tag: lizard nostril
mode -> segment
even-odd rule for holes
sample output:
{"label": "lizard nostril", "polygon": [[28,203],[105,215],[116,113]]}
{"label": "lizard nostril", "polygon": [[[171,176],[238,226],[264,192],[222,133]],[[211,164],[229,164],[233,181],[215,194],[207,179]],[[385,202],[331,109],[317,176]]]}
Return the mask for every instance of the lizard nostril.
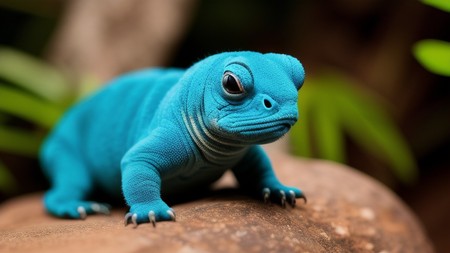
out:
{"label": "lizard nostril", "polygon": [[264,106],[268,109],[270,109],[272,107],[272,103],[267,99],[263,99],[265,100],[262,102],[264,102]]}

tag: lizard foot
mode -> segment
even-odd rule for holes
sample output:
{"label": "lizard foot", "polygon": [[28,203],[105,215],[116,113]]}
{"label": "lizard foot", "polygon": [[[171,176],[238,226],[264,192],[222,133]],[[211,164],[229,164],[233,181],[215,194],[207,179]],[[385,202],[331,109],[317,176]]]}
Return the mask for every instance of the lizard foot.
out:
{"label": "lizard foot", "polygon": [[81,219],[85,219],[86,218],[88,214],[102,214],[109,215],[110,213],[110,209],[111,207],[107,204],[102,204],[94,202],[93,202],[87,207],[87,209],[85,205],[81,205],[77,207],[77,211]]}
{"label": "lizard foot", "polygon": [[47,210],[52,214],[59,217],[65,217],[75,219],[84,219],[90,214],[102,214],[109,215],[111,207],[107,204],[103,204],[95,202],[85,201],[68,201],[66,202],[61,202],[50,204],[52,203],[46,203]]}
{"label": "lizard foot", "polygon": [[132,205],[129,212],[125,215],[124,220],[124,225],[127,226],[130,222],[136,227],[141,223],[152,223],[153,227],[156,227],[156,222],[166,220],[172,221],[176,221],[176,216],[174,211],[170,208],[162,201],[156,201],[151,203],[141,204]]}
{"label": "lizard foot", "polygon": [[286,203],[288,203],[293,207],[295,207],[297,198],[300,198],[304,200],[304,203],[308,203],[305,195],[299,189],[291,187],[288,187],[280,185],[281,186],[273,187],[267,187],[263,188],[262,192],[264,201],[266,203],[270,202],[270,200],[275,200],[273,201],[279,202],[282,207],[286,207]]}

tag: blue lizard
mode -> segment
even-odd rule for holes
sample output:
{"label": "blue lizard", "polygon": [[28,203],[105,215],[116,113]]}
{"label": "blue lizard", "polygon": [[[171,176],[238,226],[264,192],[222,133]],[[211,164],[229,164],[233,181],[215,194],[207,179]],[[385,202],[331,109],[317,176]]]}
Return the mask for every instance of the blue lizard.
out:
{"label": "blue lizard", "polygon": [[51,188],[44,196],[44,203],[47,211],[55,216],[82,219],[88,214],[109,212],[109,205],[86,200],[92,192],[99,188],[113,196],[123,196],[130,209],[125,218],[125,225],[131,222],[135,224],[168,220],[175,220],[175,212],[163,201],[161,196],[184,193],[202,186],[208,185],[220,178],[226,170],[232,169],[241,187],[260,196],[266,201],[275,201],[284,206],[288,203],[294,206],[296,198],[307,199],[299,189],[282,185],[273,172],[270,160],[259,145],[275,141],[287,133],[298,117],[297,101],[299,92],[304,80],[304,69],[298,60],[288,55],[245,51],[216,54],[198,62],[186,70],[178,69],[146,69],[121,76],[96,93],[77,104],[68,111],[46,140],[41,150],[40,158],[44,173],[50,178]]}

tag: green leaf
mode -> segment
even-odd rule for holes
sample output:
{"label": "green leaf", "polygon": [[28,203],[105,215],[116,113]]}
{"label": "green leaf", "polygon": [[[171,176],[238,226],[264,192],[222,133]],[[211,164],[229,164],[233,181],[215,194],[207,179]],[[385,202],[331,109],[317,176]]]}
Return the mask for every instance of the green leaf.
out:
{"label": "green leaf", "polygon": [[421,0],[422,2],[423,3],[434,7],[447,12],[450,12],[450,1],[448,0]]}
{"label": "green leaf", "polygon": [[9,171],[7,167],[2,163],[0,161],[0,191],[6,193],[12,193],[16,191],[17,191],[17,183],[13,176]]}
{"label": "green leaf", "polygon": [[[450,76],[450,43],[444,41],[436,40],[428,39],[430,40],[423,40],[416,43],[413,48],[413,53],[418,61],[429,71],[433,73],[446,76]],[[449,4],[450,0],[447,0]]]}
{"label": "green leaf", "polygon": [[36,157],[41,144],[43,139],[41,136],[26,131],[9,128],[5,126],[0,125],[0,149],[7,152],[32,157]]}
{"label": "green leaf", "polygon": [[407,183],[413,182],[417,176],[417,168],[412,154],[404,139],[379,102],[372,97],[351,87],[343,85],[339,89],[345,89],[345,97],[342,96],[336,97],[340,100],[339,105],[342,111],[342,121],[349,133],[358,143],[380,159],[386,161],[393,169],[398,178]]}
{"label": "green leaf", "polygon": [[21,118],[28,120],[39,125],[43,126],[47,128],[51,128],[56,122],[63,113],[63,109],[58,106],[41,100],[23,92],[14,89],[8,88],[0,84],[0,110]]}
{"label": "green leaf", "polygon": [[342,163],[345,162],[344,150],[345,148],[343,141],[343,132],[340,125],[340,121],[338,111],[336,96],[340,96],[335,92],[328,92],[328,86],[324,85],[322,94],[316,98],[318,101],[315,106],[314,114],[312,115],[315,138],[317,145],[317,151],[322,158]]}
{"label": "green leaf", "polygon": [[402,136],[380,102],[373,96],[353,87],[352,82],[343,76],[332,72],[327,72],[317,78],[308,78],[308,86],[302,88],[303,96],[299,98],[300,108],[307,112],[303,114],[301,118],[304,122],[299,127],[294,126],[291,133],[291,138],[294,154],[311,153],[313,143],[303,141],[313,139],[316,145],[319,157],[337,161],[345,161],[344,131],[348,133],[357,143],[366,149],[374,156],[391,166],[398,178],[404,182],[413,182],[417,176],[417,169],[415,161],[409,148]]}
{"label": "green leaf", "polygon": [[42,61],[17,51],[11,49],[0,47],[0,76],[4,79],[9,81],[46,99],[57,102],[65,100],[70,93],[71,90],[70,85],[65,77],[58,71]]}

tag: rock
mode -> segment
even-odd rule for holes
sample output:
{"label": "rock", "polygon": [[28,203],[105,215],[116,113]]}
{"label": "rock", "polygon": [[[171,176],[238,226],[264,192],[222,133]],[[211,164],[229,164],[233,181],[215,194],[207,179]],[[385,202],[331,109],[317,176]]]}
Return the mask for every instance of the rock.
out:
{"label": "rock", "polygon": [[[272,161],[280,178],[285,184],[299,186],[309,198],[306,205],[299,201],[296,208],[283,208],[274,204],[265,205],[262,201],[249,198],[234,191],[220,191],[206,198],[176,205],[173,207],[177,214],[177,222],[159,222],[155,229],[149,224],[143,224],[134,229],[131,225],[124,227],[123,220],[125,209],[115,209],[110,216],[95,215],[83,220],[65,220],[52,217],[46,214],[41,203],[42,194],[35,194],[13,199],[0,206],[0,252],[109,252],[213,252],[390,252],[434,252],[422,228],[412,213],[394,194],[378,183],[353,169],[329,162],[313,160],[302,160],[283,155],[272,155]],[[235,181],[226,177],[220,185],[232,185]]]}

